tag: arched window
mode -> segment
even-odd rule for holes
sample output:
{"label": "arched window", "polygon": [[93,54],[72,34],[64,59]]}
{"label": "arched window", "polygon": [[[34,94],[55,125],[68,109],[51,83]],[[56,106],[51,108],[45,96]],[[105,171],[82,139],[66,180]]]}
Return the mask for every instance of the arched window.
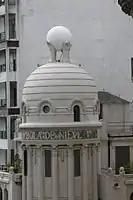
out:
{"label": "arched window", "polygon": [[75,105],[73,109],[74,117],[74,122],[79,122],[80,120],[80,107],[77,105]]}
{"label": "arched window", "polygon": [[2,189],[0,186],[0,200],[3,200]]}
{"label": "arched window", "polygon": [[4,200],[8,200],[8,191],[5,187],[4,192]]}
{"label": "arched window", "polygon": [[130,200],[133,200],[133,191],[130,196]]}

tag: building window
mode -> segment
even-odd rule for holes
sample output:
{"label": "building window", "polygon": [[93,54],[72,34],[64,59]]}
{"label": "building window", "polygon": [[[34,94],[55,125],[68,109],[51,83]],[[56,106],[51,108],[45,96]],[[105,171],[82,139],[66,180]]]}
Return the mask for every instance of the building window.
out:
{"label": "building window", "polygon": [[15,125],[16,117],[11,117],[10,120],[10,128],[11,126],[10,131],[10,139],[14,139],[15,127]]}
{"label": "building window", "polygon": [[13,166],[14,162],[14,149],[11,149],[11,163]]}
{"label": "building window", "polygon": [[51,150],[45,150],[45,177],[51,177]]}
{"label": "building window", "polygon": [[80,120],[80,107],[77,105],[75,105],[73,109],[74,117],[74,122],[79,122]]}
{"label": "building window", "polygon": [[24,155],[24,176],[27,176],[27,149],[26,151],[25,149],[23,155],[24,153],[23,157]]}
{"label": "building window", "polygon": [[80,149],[75,149],[74,152],[74,175],[75,177],[80,176]]}
{"label": "building window", "polygon": [[4,200],[8,200],[8,191],[5,187],[4,192]]}
{"label": "building window", "polygon": [[17,106],[17,83],[15,80],[14,82],[10,82],[10,106],[13,107]]}
{"label": "building window", "polygon": [[0,200],[3,200],[2,189],[0,186]]}
{"label": "building window", "polygon": [[131,59],[131,79],[133,82],[133,56]]}
{"label": "building window", "polygon": [[46,106],[43,106],[43,112],[45,113],[49,113],[50,111],[50,107],[48,105],[44,105]]}
{"label": "building window", "polygon": [[9,71],[16,71],[16,49],[10,49],[9,52]]}
{"label": "building window", "polygon": [[100,109],[99,120],[103,119],[103,104],[100,104]]}
{"label": "building window", "polygon": [[9,14],[9,39],[16,39],[16,27],[15,22],[16,24],[16,19],[14,18],[16,18],[15,14]]}
{"label": "building window", "polygon": [[130,157],[129,146],[116,146],[115,149],[115,164],[116,174],[119,174],[119,171],[120,167],[124,167],[125,169],[125,173],[130,173]]}
{"label": "building window", "polygon": [[130,196],[130,200],[133,200],[133,191]]}

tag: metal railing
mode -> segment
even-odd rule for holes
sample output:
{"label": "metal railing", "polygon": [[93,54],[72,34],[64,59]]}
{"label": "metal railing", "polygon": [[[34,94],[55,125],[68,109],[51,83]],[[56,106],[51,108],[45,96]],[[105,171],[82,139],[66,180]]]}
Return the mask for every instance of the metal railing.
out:
{"label": "metal railing", "polygon": [[0,42],[2,42],[6,40],[6,37],[5,32],[1,32],[0,35]]}
{"label": "metal railing", "polygon": [[6,64],[1,64],[0,67],[0,73],[3,72],[7,71],[6,70]]}

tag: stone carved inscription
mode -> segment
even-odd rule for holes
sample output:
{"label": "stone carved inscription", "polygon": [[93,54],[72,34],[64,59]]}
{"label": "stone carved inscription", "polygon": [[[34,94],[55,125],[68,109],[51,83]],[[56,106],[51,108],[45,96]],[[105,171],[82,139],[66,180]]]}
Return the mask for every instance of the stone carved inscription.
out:
{"label": "stone carved inscription", "polygon": [[98,136],[97,130],[59,130],[55,131],[32,131],[22,132],[22,136],[23,140],[73,140],[78,139],[76,140],[85,139],[96,139]]}

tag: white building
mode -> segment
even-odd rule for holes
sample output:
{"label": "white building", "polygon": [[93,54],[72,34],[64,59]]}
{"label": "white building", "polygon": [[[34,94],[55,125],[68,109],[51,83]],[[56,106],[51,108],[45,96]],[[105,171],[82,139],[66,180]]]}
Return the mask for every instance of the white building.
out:
{"label": "white building", "polygon": [[[115,1],[108,1],[104,0],[100,1],[89,1],[85,0],[80,2],[68,0],[65,2],[58,0],[55,2],[48,1],[46,2],[42,0],[38,1],[34,0],[30,1],[26,0],[0,0],[0,7],[0,57],[1,66],[0,69],[0,96],[0,139],[0,165],[4,165],[6,161],[10,163],[12,160],[13,151],[12,151],[12,141],[14,129],[14,121],[19,112],[19,107],[23,86],[26,79],[33,70],[39,65],[44,64],[48,57],[48,52],[45,44],[44,46],[44,34],[48,31],[50,27],[56,24],[62,24],[67,25],[71,29],[75,36],[73,40],[73,47],[74,51],[72,52],[73,58],[78,63],[85,63],[85,69],[91,73],[96,80],[99,88],[104,88],[115,93],[119,93],[127,99],[132,99],[132,86],[130,80],[130,61],[133,53],[132,40],[132,21],[121,12]],[[128,90],[123,90],[123,83]],[[113,84],[107,84],[107,82],[112,82],[112,76],[113,78]],[[45,25],[42,27],[42,18]]]}
{"label": "white building", "polygon": [[[86,71],[81,66],[73,64],[70,59],[71,37],[69,30],[63,27],[55,27],[48,32],[47,41],[50,53],[50,58],[48,63],[37,68],[28,78],[23,89],[22,104],[22,121],[18,119],[17,122],[19,126],[16,131],[16,151],[22,160],[22,174],[19,165],[14,166],[14,173],[12,166],[8,172],[4,172],[0,171],[0,200],[15,200],[20,199],[24,200],[65,199],[71,200],[75,199],[90,200],[110,200],[114,199],[123,200],[133,200],[133,148],[132,143],[133,139],[132,124],[129,120],[131,107],[129,102],[125,100],[106,92],[97,92],[96,86],[94,81]],[[61,57],[60,62],[56,59],[59,53]],[[57,50],[61,50],[60,54]],[[100,99],[100,106],[98,98]],[[18,160],[16,158],[16,165]]]}
{"label": "white building", "polygon": [[[98,196],[97,174],[100,169],[98,165],[98,150],[100,142],[99,135],[99,129],[101,125],[98,119],[98,111],[97,107],[98,97],[95,82],[85,70],[81,66],[73,64],[70,59],[71,38],[71,34],[69,30],[63,27],[58,26],[49,31],[47,37],[47,43],[49,47],[50,55],[50,59],[48,63],[39,67],[28,77],[23,90],[23,104],[22,108],[23,112],[22,122],[20,125],[20,130],[23,152],[23,163],[22,196],[22,200],[42,199],[62,199],[66,198],[71,200],[75,198],[87,200],[88,198],[97,200]],[[61,59],[57,62],[59,53]]]}
{"label": "white building", "polygon": [[14,153],[13,149],[12,140],[14,138],[15,122],[16,117],[20,114],[18,97],[19,97],[17,81],[18,81],[18,74],[19,56],[18,58],[19,50],[19,41],[18,12],[18,6],[17,1],[13,0],[5,1],[1,0],[0,3],[0,165],[4,165],[7,163],[12,163],[13,161]]}

